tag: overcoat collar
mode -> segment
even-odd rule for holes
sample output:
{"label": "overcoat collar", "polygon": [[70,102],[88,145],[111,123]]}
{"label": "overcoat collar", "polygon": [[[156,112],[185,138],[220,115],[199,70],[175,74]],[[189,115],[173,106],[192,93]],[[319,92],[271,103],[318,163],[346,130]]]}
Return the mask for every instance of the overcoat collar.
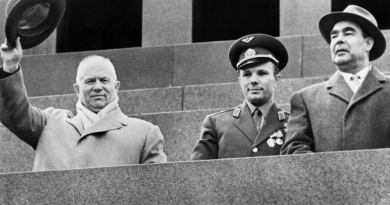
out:
{"label": "overcoat collar", "polygon": [[385,81],[385,77],[376,67],[372,67],[371,71],[367,75],[367,76],[355,94],[352,91],[341,75],[337,72],[330,78],[327,85],[327,89],[328,89],[330,94],[338,97],[345,101],[345,102],[350,104],[350,106],[370,95],[376,91],[383,88],[383,84]]}
{"label": "overcoat collar", "polygon": [[350,105],[351,106],[356,103],[369,96],[379,90],[383,88],[383,84],[384,84],[386,80],[384,75],[376,68],[373,67],[359,88],[356,93],[352,98]]}
{"label": "overcoat collar", "polygon": [[285,121],[285,119],[279,119],[278,111],[279,112],[285,112],[274,103],[271,107],[266,117],[266,121],[262,128],[260,132],[257,136],[253,145],[253,147],[254,147],[261,143],[265,140],[269,138],[273,133],[283,128]]}
{"label": "overcoat collar", "polygon": [[67,122],[71,124],[77,129],[80,134],[80,139],[88,135],[93,133],[104,132],[111,130],[120,128],[128,124],[128,120],[127,116],[125,116],[119,108],[107,114],[106,116],[99,120],[95,122],[92,126],[85,130],[83,130],[83,126],[80,118],[78,115],[72,118],[67,118]]}
{"label": "overcoat collar", "polygon": [[343,77],[341,76],[339,72],[335,72],[335,74],[328,80],[327,87],[328,90],[330,95],[333,95],[341,99],[347,103],[347,105],[350,101],[350,100],[354,94],[350,87],[349,86],[345,81]]}

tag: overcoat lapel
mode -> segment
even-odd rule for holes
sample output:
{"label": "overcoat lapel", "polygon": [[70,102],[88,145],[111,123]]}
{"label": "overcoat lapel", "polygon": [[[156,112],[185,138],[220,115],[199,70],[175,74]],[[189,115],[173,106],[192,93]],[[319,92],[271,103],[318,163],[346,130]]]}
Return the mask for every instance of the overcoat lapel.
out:
{"label": "overcoat lapel", "polygon": [[80,134],[80,139],[88,135],[93,133],[104,132],[111,130],[120,128],[128,124],[128,120],[127,116],[124,115],[119,108],[109,113],[103,118],[94,123],[92,126],[85,130],[83,130],[83,125],[81,120],[79,116],[76,116],[66,120],[71,124],[77,129]]}
{"label": "overcoat lapel", "polygon": [[71,124],[76,128],[80,135],[82,134],[83,130],[83,125],[81,120],[79,116],[77,115],[71,118],[66,119],[67,122]]}
{"label": "overcoat lapel", "polygon": [[240,114],[235,122],[235,126],[253,143],[255,140],[257,134],[253,119],[249,109],[245,102],[237,107],[242,110]]}
{"label": "overcoat lapel", "polygon": [[350,107],[354,104],[355,104],[379,90],[383,88],[382,82],[383,83],[385,82],[385,78],[377,69],[373,67],[372,69],[367,75],[361,86],[359,88],[356,93],[353,97],[352,99],[349,107]]}
{"label": "overcoat lapel", "polygon": [[262,128],[260,133],[257,136],[253,146],[254,147],[261,143],[265,140],[271,135],[278,130],[283,128],[285,121],[283,120],[280,121],[279,119],[278,112],[281,111],[283,112],[283,110],[281,109],[274,103],[271,107],[265,119],[266,119],[265,123]]}
{"label": "overcoat lapel", "polygon": [[327,89],[329,90],[329,94],[337,97],[341,99],[347,103],[348,104],[354,94],[350,87],[349,86],[345,81],[343,77],[338,73],[340,72],[336,72],[329,80],[328,82]]}
{"label": "overcoat lapel", "polygon": [[92,126],[85,130],[84,131],[81,137],[82,138],[88,135],[93,133],[104,132],[111,130],[120,128],[124,126],[125,125],[127,125],[128,121],[127,117],[123,114],[119,108],[107,114],[106,116],[99,120],[95,122]]}

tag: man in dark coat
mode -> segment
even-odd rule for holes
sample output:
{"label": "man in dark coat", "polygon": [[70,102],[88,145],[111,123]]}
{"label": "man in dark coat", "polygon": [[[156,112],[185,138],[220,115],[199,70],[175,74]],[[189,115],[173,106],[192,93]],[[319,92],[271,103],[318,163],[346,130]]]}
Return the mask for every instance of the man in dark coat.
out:
{"label": "man in dark coat", "polygon": [[286,66],[288,59],[287,51],[281,42],[275,38],[264,34],[253,34],[241,38],[235,41],[230,48],[229,52],[229,56],[232,66],[236,69],[239,74],[238,81],[245,97],[244,103],[234,108],[230,109],[207,116],[202,125],[200,139],[197,141],[191,157],[192,160],[199,160],[229,158],[276,155],[279,154],[281,146],[284,142],[286,124],[289,114],[277,106],[273,99],[274,91],[281,79],[279,72]]}
{"label": "man in dark coat", "polygon": [[369,63],[378,58],[384,53],[386,46],[385,38],[378,28],[375,18],[366,10],[358,6],[350,5],[342,12],[335,12],[325,15],[318,24],[322,35],[330,45],[331,57],[338,70],[334,74],[328,81],[307,87],[293,94],[291,101],[291,114],[288,124],[286,142],[282,147],[281,154],[287,154],[350,150],[384,148],[390,147],[390,102],[390,80]]}

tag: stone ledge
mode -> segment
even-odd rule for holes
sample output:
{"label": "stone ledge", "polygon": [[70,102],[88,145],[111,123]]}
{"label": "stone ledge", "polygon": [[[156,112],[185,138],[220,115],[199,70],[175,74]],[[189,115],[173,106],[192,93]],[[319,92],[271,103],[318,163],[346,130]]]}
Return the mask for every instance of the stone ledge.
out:
{"label": "stone ledge", "polygon": [[232,159],[147,165],[143,165],[43,172],[6,174],[0,174],[0,204],[156,204],[300,204],[390,204],[390,154],[389,150],[366,150],[364,151],[338,152],[298,155]]}

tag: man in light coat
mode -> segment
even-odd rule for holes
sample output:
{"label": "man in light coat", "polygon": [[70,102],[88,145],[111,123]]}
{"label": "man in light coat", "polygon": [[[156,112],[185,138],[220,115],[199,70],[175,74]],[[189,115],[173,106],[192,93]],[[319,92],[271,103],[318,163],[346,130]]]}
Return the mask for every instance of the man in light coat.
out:
{"label": "man in light coat", "polygon": [[229,58],[233,67],[239,74],[238,81],[244,95],[244,102],[236,107],[206,116],[201,128],[200,138],[196,143],[191,158],[193,160],[203,160],[229,158],[248,157],[279,155],[281,146],[284,142],[285,134],[285,128],[289,113],[283,110],[275,103],[273,98],[276,87],[281,80],[281,74],[279,73],[286,65],[288,61],[288,54],[286,49],[282,43],[277,39],[271,36],[263,34],[253,34],[239,38],[233,43],[229,50]]}
{"label": "man in light coat", "polygon": [[22,70],[19,64],[22,56],[22,49],[18,37],[15,48],[10,48],[5,44],[1,44],[1,56],[3,60],[3,66],[0,71],[0,121],[15,135],[35,149],[35,157],[33,171],[38,171],[96,167],[151,163],[161,163],[167,161],[166,156],[163,152],[163,137],[158,127],[148,122],[134,118],[130,118],[123,114],[118,105],[118,98],[117,94],[120,84],[117,78],[113,64],[106,58],[99,56],[90,56],[81,61],[78,67],[76,81],[74,88],[79,98],[76,106],[78,115],[74,116],[69,110],[55,109],[51,107],[44,110],[34,107],[29,103],[23,80]]}
{"label": "man in light coat", "polygon": [[368,11],[358,6],[350,5],[342,12],[335,12],[325,15],[318,24],[322,35],[330,45],[331,57],[338,70],[334,74],[328,81],[307,87],[293,94],[291,101],[291,115],[287,127],[287,139],[281,150],[281,154],[292,154],[365,149],[390,148],[390,104],[390,80],[369,62],[378,58],[385,52],[386,42],[382,32],[378,29],[376,20]]}

